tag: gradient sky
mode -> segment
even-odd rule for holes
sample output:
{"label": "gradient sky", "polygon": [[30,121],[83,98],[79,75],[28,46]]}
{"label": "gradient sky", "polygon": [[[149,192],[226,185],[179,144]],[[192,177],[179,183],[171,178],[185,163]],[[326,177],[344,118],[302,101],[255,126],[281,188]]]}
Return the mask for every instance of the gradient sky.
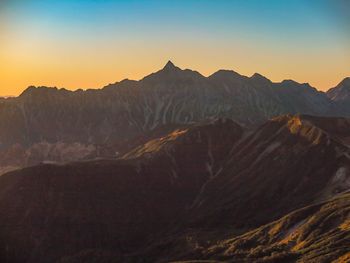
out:
{"label": "gradient sky", "polygon": [[0,95],[18,95],[29,85],[43,85],[74,90],[78,89],[99,88],[125,78],[138,79],[163,67],[169,59],[182,68],[191,68],[207,76],[220,69],[231,69],[241,74],[250,76],[256,71],[276,82],[285,79],[293,79],[299,82],[308,82],[313,86],[321,90],[328,90],[350,74],[350,0],[344,0],[202,0],[148,0],[140,1],[56,0],[0,0]]}

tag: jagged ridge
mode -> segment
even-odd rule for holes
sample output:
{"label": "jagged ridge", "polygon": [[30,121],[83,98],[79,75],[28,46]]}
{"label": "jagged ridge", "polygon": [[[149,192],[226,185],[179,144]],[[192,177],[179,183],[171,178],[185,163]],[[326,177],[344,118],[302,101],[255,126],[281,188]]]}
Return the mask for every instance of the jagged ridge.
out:
{"label": "jagged ridge", "polygon": [[[107,86],[99,90],[78,90],[74,92],[63,89],[40,87],[30,87],[18,97],[5,100],[1,100],[0,107],[0,153],[18,144],[26,150],[37,144],[48,143],[53,145],[57,143],[71,145],[80,144],[86,147],[104,145],[114,145],[113,152],[124,153],[125,148],[123,142],[128,142],[148,131],[164,125],[173,124],[181,125],[206,119],[231,118],[246,127],[255,127],[269,119],[284,114],[306,113],[315,115],[340,116],[350,116],[350,109],[344,104],[338,105],[337,101],[333,101],[322,92],[318,91],[307,84],[300,84],[290,80],[279,83],[273,83],[258,73],[249,78],[232,71],[221,70],[208,77],[204,77],[198,72],[186,69],[182,70],[169,61],[164,68],[138,81],[126,80]],[[35,158],[38,162],[46,160],[38,158],[46,155],[40,153]],[[3,166],[15,166],[16,160]],[[94,154],[101,157],[105,155]]]}

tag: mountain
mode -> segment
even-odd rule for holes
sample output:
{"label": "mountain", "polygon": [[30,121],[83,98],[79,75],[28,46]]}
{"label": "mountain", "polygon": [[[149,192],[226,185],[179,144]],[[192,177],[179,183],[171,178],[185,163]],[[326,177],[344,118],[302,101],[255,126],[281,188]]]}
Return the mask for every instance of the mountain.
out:
{"label": "mountain", "polygon": [[[272,218],[276,219],[295,208],[304,206],[314,201],[326,198],[349,188],[348,171],[350,163],[349,141],[350,123],[348,119],[325,118],[302,115],[287,116],[287,115],[270,120],[253,133],[242,140],[232,148],[231,153],[227,158],[220,175],[216,177],[205,187],[197,198],[196,205],[193,210],[193,218],[199,218],[192,223],[196,225],[203,221],[208,225],[224,224],[241,227],[255,227],[269,222]],[[262,212],[257,214],[257,210]]]}
{"label": "mountain", "polygon": [[329,98],[333,101],[336,102],[339,107],[342,107],[344,112],[348,112],[350,109],[350,78],[345,78],[344,80],[339,83],[336,87],[332,88],[326,93]]}
{"label": "mountain", "polygon": [[126,140],[116,141],[101,144],[91,143],[85,143],[87,144],[76,142],[68,143],[59,141],[50,143],[46,141],[39,142],[26,147],[18,143],[14,144],[9,148],[1,152],[0,157],[0,174],[25,167],[33,166],[42,163],[62,163],[80,160],[105,159],[115,159],[120,157],[124,154],[138,146],[147,142],[150,140],[164,136],[176,129],[188,127],[192,124],[166,124],[152,130],[143,132],[139,135]]}
{"label": "mountain", "polygon": [[[197,196],[182,225],[183,232],[176,230],[161,238],[141,252],[140,257],[150,258],[150,262],[168,262],[172,260],[201,259],[201,248],[206,249],[223,239],[236,236],[254,229],[278,219],[295,210],[333,197],[350,190],[350,159],[349,144],[350,120],[342,118],[332,118],[303,115],[287,115],[270,120],[252,133],[248,132],[238,141],[234,144],[229,155],[225,158],[220,171],[216,176],[206,182]],[[254,248],[254,245],[246,247],[247,251]],[[344,243],[347,239],[340,239]]]}
{"label": "mountain", "polygon": [[204,183],[213,176],[217,168],[212,162],[219,163],[223,157],[229,153],[232,144],[241,137],[243,130],[231,120],[220,119],[215,121],[201,124],[174,131],[166,137],[154,140],[146,144],[147,153],[137,150],[137,159],[100,160],[62,164],[45,164],[8,173],[0,177],[0,258],[5,262],[53,262],[67,256],[83,253],[91,248],[107,251],[111,250],[121,256],[141,246],[150,238],[171,228],[190,206]]}
{"label": "mountain", "polygon": [[[0,153],[7,161],[1,164],[0,170],[8,170],[12,167],[18,167],[16,157],[10,154],[22,147],[26,154],[21,156],[30,155],[35,162],[22,161],[22,167],[46,161],[54,161],[71,160],[73,156],[80,156],[81,149],[89,149],[86,156],[107,157],[91,149],[102,149],[114,145],[112,152],[125,153],[126,145],[146,132],[168,125],[181,125],[207,119],[230,118],[246,127],[255,128],[269,119],[284,114],[294,114],[298,113],[327,116],[350,116],[350,111],[329,97],[306,84],[300,84],[290,80],[274,83],[257,73],[250,77],[243,76],[233,71],[221,70],[206,78],[196,71],[181,69],[169,61],[164,68],[137,81],[127,79],[97,90],[78,90],[74,92],[63,89],[30,86],[19,97],[0,100]],[[56,154],[47,154],[47,144]],[[79,145],[77,152],[66,151],[66,149],[75,149],[75,145]],[[82,159],[86,158],[84,153]]]}
{"label": "mountain", "polygon": [[350,99],[350,78],[345,78],[344,80],[340,82],[337,86],[327,91],[327,96],[331,98],[332,100],[337,101],[349,101]]}
{"label": "mountain", "polygon": [[[349,144],[350,120],[345,118],[319,117],[304,115],[285,115],[268,121],[254,131],[245,129],[230,119],[221,119],[188,124],[141,144],[118,159],[85,161],[55,164],[44,164],[11,172],[0,177],[0,257],[6,262],[163,262],[201,258],[218,259],[221,252],[214,250],[215,254],[210,254],[209,248],[215,246],[216,241],[233,238],[275,221],[289,213],[310,206],[305,218],[316,212],[325,201],[350,190],[350,155]],[[280,229],[286,229],[304,219],[301,214]],[[335,239],[346,246],[346,235],[341,234]],[[330,217],[333,226],[339,221]],[[245,249],[255,248],[255,244],[249,245]],[[275,246],[272,241],[265,246]],[[321,234],[316,231],[313,236]]]}

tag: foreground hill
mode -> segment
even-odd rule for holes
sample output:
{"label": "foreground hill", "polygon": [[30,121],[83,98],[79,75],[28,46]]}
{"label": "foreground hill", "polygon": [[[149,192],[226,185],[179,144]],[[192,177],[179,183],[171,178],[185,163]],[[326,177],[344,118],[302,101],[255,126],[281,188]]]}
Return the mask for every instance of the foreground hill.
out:
{"label": "foreground hill", "polygon": [[218,241],[215,245],[203,250],[197,249],[197,259],[209,259],[213,262],[311,262],[319,263],[340,262],[350,262],[350,194],[344,194],[334,198],[297,210],[287,215],[280,219],[240,236],[229,239]]}
{"label": "foreground hill", "polygon": [[230,225],[253,227],[266,223],[273,218],[277,218],[293,209],[307,205],[311,202],[329,197],[350,187],[349,173],[350,165],[350,151],[346,142],[350,133],[350,120],[339,118],[325,118],[302,115],[287,116],[287,115],[270,120],[250,135],[243,139],[232,148],[231,153],[227,158],[220,175],[216,177],[202,189],[201,193],[197,198],[196,204],[193,210],[193,218],[198,216],[198,222],[203,220],[208,224],[216,225],[226,223]]}
{"label": "foreground hill", "polygon": [[350,189],[350,153],[348,143],[348,136],[350,132],[350,120],[342,118],[328,118],[303,115],[287,115],[270,120],[253,133],[247,134],[233,146],[231,151],[217,176],[210,179],[202,188],[193,205],[189,211],[183,224],[184,231],[171,232],[164,236],[141,252],[141,257],[151,258],[150,262],[168,262],[175,259],[184,260],[189,251],[197,253],[199,248],[205,248],[225,237],[238,235],[282,217],[296,209],[324,200]]}
{"label": "foreground hill", "polygon": [[183,130],[177,130],[162,139],[163,144],[152,148],[150,155],[132,160],[104,160],[55,165],[47,164],[16,171],[0,177],[0,258],[7,262],[54,262],[62,257],[72,255],[91,248],[110,250],[120,256],[141,246],[153,235],[171,228],[176,221],[183,216],[202,186],[212,175],[212,171],[205,165],[215,161],[219,162],[223,156],[228,154],[233,143],[241,137],[243,131],[240,126],[229,120],[219,120],[212,122],[193,126]]}
{"label": "foreground hill", "polygon": [[178,259],[187,259],[188,254],[194,258],[218,240],[239,235],[273,221],[295,210],[330,198],[350,189],[350,155],[347,136],[350,132],[350,120],[342,118],[328,118],[303,115],[286,115],[269,121],[253,132],[247,131],[231,120],[223,119],[184,126],[140,145],[117,160],[101,160],[56,164],[45,164],[12,172],[0,177],[0,255],[4,262],[125,262],[165,262]]}
{"label": "foreground hill", "polygon": [[236,72],[221,70],[208,77],[203,76],[197,72],[189,70],[182,70],[169,62],[164,68],[138,81],[126,80],[107,86],[99,90],[78,90],[74,92],[63,89],[40,87],[30,87],[18,97],[0,100],[0,172],[20,167],[37,164],[43,161],[67,161],[83,159],[88,156],[106,157],[103,151],[98,150],[113,145],[112,152],[124,153],[126,144],[144,133],[165,125],[181,125],[201,121],[205,119],[230,118],[244,126],[255,127],[274,117],[284,114],[294,114],[298,113],[328,116],[350,116],[350,110],[341,103],[307,84],[299,84],[289,79],[275,84],[259,74],[248,77],[240,75]]}

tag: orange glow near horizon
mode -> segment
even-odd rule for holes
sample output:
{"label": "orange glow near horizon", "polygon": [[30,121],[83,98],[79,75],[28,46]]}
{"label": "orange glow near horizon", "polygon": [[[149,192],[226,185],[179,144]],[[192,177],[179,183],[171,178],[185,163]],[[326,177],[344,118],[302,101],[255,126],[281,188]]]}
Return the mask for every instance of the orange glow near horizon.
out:
{"label": "orange glow near horizon", "polygon": [[[206,77],[221,69],[233,70],[243,75],[250,76],[256,72],[260,73],[276,83],[286,79],[292,79],[301,83],[309,82],[311,86],[324,91],[337,85],[341,80],[350,75],[350,66],[348,61],[343,61],[337,57],[320,59],[312,58],[301,61],[292,57],[274,55],[273,59],[268,59],[270,55],[266,53],[256,55],[232,50],[229,56],[225,56],[226,51],[214,54],[207,51],[186,49],[175,52],[160,52],[157,58],[155,52],[141,53],[141,51],[117,49],[112,56],[107,52],[95,53],[88,57],[83,54],[60,53],[56,55],[41,53],[47,59],[36,59],[40,54],[28,54],[24,56],[17,54],[13,57],[3,57],[0,67],[0,96],[13,95],[17,96],[30,85],[63,88],[71,90],[82,89],[99,89],[106,85],[120,81],[126,78],[138,80],[149,74],[162,68],[169,59],[177,66],[183,69],[187,68],[198,71]],[[336,65],[329,68],[329,64]]]}
{"label": "orange glow near horizon", "polygon": [[36,0],[29,4],[29,1],[17,0],[0,2],[0,96],[18,95],[29,86],[54,86],[71,90],[82,89],[98,89],[126,78],[138,80],[151,73],[161,69],[169,59],[178,67],[191,69],[208,76],[221,69],[233,70],[242,75],[250,76],[257,72],[276,83],[289,78],[301,83],[308,82],[311,86],[324,91],[335,86],[346,77],[350,77],[350,39],[347,6],[344,1],[335,9],[334,1],[275,1],[267,6],[256,0],[248,1],[223,1],[219,4],[214,1],[204,1],[200,3],[192,0],[171,2],[154,0],[146,1],[74,1],[48,1]]}

